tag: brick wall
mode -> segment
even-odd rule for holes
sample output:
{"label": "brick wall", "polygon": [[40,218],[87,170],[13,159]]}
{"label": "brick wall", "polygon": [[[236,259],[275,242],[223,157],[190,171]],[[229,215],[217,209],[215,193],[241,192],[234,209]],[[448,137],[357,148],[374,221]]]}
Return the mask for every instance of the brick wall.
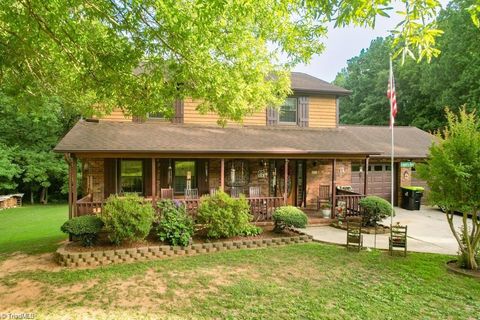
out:
{"label": "brick wall", "polygon": [[[317,203],[316,203],[319,192],[319,185],[331,185],[332,177],[332,160],[307,160],[307,175],[306,179],[307,183],[306,188],[306,196],[307,208],[312,209],[316,208]],[[337,185],[342,185],[347,186],[351,185],[351,161],[347,160],[337,160],[336,165],[336,181]]]}
{"label": "brick wall", "polygon": [[104,159],[85,159],[83,161],[82,184],[83,196],[89,194],[93,194],[93,201],[102,201],[104,197]]}

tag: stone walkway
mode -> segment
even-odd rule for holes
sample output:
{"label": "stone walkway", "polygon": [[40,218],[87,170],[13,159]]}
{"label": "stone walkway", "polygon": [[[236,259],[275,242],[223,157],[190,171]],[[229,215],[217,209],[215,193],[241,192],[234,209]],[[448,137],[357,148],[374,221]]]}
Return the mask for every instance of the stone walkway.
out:
{"label": "stone walkway", "polygon": [[[410,211],[395,207],[396,215],[393,219],[393,223],[400,222],[400,224],[408,226],[408,251],[448,254],[455,255],[458,249],[457,243],[452,234],[444,213],[435,208],[422,206],[421,211]],[[315,240],[329,243],[342,244],[346,244],[346,231],[328,226],[317,226],[313,227],[308,227],[302,231],[313,236]],[[374,234],[364,234],[364,246],[372,248],[388,249],[388,240],[389,234],[376,235],[376,245]],[[461,216],[455,216],[454,221],[457,228],[461,225]],[[390,224],[390,218],[382,222],[385,226]]]}

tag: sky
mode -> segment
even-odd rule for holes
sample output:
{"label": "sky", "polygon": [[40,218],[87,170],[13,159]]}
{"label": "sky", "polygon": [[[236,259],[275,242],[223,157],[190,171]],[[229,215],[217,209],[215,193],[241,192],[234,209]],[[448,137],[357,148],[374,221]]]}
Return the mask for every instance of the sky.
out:
{"label": "sky", "polygon": [[[367,28],[351,27],[335,29],[332,25],[328,31],[328,37],[324,42],[326,47],[325,51],[319,55],[315,55],[308,65],[298,65],[293,70],[310,74],[326,81],[332,82],[340,70],[347,66],[347,60],[358,55],[363,48],[368,48],[372,40],[378,37],[384,37],[390,35],[390,31],[394,29],[398,23],[402,20],[401,16],[395,13],[396,10],[404,10],[401,4],[394,2],[393,5],[394,9],[390,12],[391,18],[381,17],[377,17],[375,29]],[[449,0],[440,0],[442,7],[446,6]]]}
{"label": "sky", "polygon": [[383,37],[388,36],[401,19],[402,18],[394,14],[391,18],[378,17],[375,29],[367,28],[351,27],[336,29],[329,26],[328,37],[324,42],[326,49],[321,55],[315,55],[308,65],[299,65],[294,68],[294,71],[304,72],[317,77],[326,81],[332,82],[335,78],[338,72],[343,68],[347,66],[347,60],[358,55],[363,48],[368,48],[372,40],[378,37]]}

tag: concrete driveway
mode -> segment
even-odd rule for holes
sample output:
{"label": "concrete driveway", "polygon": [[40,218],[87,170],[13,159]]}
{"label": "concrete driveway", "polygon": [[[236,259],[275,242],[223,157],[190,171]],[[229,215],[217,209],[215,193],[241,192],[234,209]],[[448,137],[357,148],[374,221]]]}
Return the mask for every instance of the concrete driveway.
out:
{"label": "concrete driveway", "polygon": [[[422,206],[421,211],[411,211],[395,207],[396,215],[393,219],[394,224],[399,221],[401,225],[408,225],[408,251],[450,254],[455,255],[458,249],[457,243],[450,230],[445,214],[436,208]],[[331,243],[342,244],[346,244],[346,231],[328,226],[320,226],[316,227],[308,227],[302,231],[313,236],[315,240]],[[389,234],[376,235],[376,245],[375,242],[375,235],[364,234],[364,246],[373,248],[388,249],[388,240]],[[453,221],[458,228],[461,224],[461,216],[456,216]],[[389,218],[382,222],[385,226],[390,224]]]}

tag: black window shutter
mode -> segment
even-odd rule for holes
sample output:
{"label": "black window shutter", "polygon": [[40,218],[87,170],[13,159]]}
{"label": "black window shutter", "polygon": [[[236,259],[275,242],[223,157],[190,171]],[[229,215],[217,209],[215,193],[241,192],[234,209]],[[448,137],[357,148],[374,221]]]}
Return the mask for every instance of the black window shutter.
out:
{"label": "black window shutter", "polygon": [[309,125],[309,98],[307,97],[299,97],[298,100],[298,126],[303,127],[308,127]]}
{"label": "black window shutter", "polygon": [[278,110],[278,109],[272,107],[268,107],[266,112],[267,114],[267,125],[274,125],[278,124],[279,117]]}

